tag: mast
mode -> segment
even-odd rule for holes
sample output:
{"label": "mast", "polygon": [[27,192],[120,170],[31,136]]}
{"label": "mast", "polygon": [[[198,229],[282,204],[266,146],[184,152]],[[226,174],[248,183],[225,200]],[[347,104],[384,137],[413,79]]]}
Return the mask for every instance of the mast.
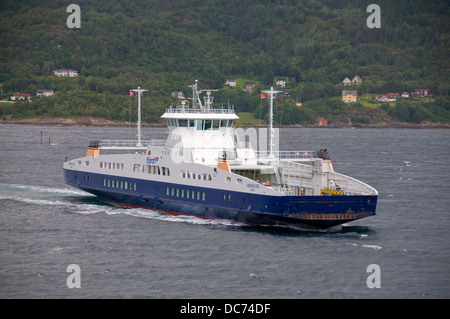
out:
{"label": "mast", "polygon": [[269,157],[274,157],[273,152],[273,140],[274,136],[273,123],[273,101],[274,95],[275,93],[279,93],[282,91],[274,91],[272,86],[270,91],[261,91],[270,95],[270,110],[269,123],[270,131],[269,150]]}
{"label": "mast", "polygon": [[138,131],[137,136],[138,140],[136,146],[138,147],[142,147],[141,140],[142,135],[141,132],[141,93],[149,90],[141,89],[139,85],[138,88],[139,89],[133,89],[129,91],[132,92],[137,92],[138,96],[138,114],[137,129]]}

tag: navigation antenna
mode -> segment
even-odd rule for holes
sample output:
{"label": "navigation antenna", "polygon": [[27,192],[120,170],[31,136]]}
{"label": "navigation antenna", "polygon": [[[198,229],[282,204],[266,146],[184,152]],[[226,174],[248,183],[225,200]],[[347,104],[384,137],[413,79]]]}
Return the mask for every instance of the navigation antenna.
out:
{"label": "navigation antenna", "polygon": [[145,92],[149,90],[141,89],[140,85],[139,87],[138,85],[138,89],[134,89],[130,90],[130,95],[132,96],[134,93],[131,92],[136,92],[138,95],[138,114],[137,129],[138,131],[137,136],[138,140],[136,146],[137,147],[142,147],[141,140],[142,135],[141,132],[141,95],[144,91]]}
{"label": "navigation antenna", "polygon": [[274,91],[272,86],[270,91],[261,91],[270,95],[270,113],[269,120],[270,132],[269,151],[269,157],[272,158],[274,157],[273,152],[273,140],[274,136],[273,121],[273,102],[274,94],[282,92],[280,91]]}
{"label": "navigation antenna", "polygon": [[[197,105],[200,109],[204,109],[206,105],[206,107],[207,111],[208,110],[212,107],[212,103],[214,98],[211,96],[211,92],[215,91],[219,91],[215,89],[199,90],[198,89],[198,80],[195,80],[195,84],[191,85],[188,86],[191,87],[193,91],[192,102],[193,100],[193,109],[197,109]],[[205,98],[204,96],[205,106],[203,106],[199,95],[204,92],[208,92],[206,97]]]}

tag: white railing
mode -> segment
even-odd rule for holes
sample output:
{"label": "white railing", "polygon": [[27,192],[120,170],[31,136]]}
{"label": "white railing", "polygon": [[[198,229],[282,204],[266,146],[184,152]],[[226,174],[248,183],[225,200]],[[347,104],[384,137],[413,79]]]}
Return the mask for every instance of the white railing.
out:
{"label": "white railing", "polygon": [[[314,151],[273,151],[272,153],[276,159],[309,159],[318,157],[316,153],[318,152]],[[268,151],[255,151],[257,158],[270,158],[270,152]]]}
{"label": "white railing", "polygon": [[197,108],[177,107],[174,107],[170,108],[166,108],[166,113],[198,113],[217,114],[235,114],[234,109],[227,109]]}
{"label": "white railing", "polygon": [[[99,141],[99,147],[104,149],[107,148],[134,148],[138,147],[137,145],[137,141],[135,140],[103,140]],[[166,146],[166,140],[142,140],[141,142],[142,146],[138,148],[152,146]]]}
{"label": "white railing", "polygon": [[328,174],[328,180],[334,182],[336,186],[343,190],[346,194],[351,195],[378,195],[378,192],[372,187],[354,178],[342,174],[330,172]]}

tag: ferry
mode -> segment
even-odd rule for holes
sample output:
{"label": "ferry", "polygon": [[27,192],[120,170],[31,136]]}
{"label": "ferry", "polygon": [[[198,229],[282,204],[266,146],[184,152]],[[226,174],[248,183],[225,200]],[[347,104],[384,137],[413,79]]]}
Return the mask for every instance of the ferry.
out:
{"label": "ferry", "polygon": [[335,226],[375,215],[378,193],[374,188],[354,178],[335,172],[326,149],[318,150],[280,151],[276,149],[273,121],[273,99],[278,92],[273,90],[263,91],[270,100],[270,115],[266,150],[259,148],[249,141],[243,141],[238,128],[234,124],[238,117],[231,106],[213,108],[213,90],[198,90],[198,80],[191,87],[192,97],[166,109],[161,118],[165,120],[169,130],[167,140],[143,140],[141,130],[141,96],[146,90],[141,88],[130,90],[130,94],[138,95],[137,140],[95,140],[90,142],[85,157],[65,161],[63,165],[65,183],[95,195],[102,200],[122,207],[145,208],[173,215],[188,215],[209,219],[226,219],[251,225],[287,226],[305,230],[324,230]]}

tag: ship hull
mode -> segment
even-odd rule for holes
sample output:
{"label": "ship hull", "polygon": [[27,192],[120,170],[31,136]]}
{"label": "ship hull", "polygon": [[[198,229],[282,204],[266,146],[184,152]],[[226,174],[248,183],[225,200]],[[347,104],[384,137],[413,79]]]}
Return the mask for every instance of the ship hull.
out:
{"label": "ship hull", "polygon": [[[173,215],[190,215],[202,218],[219,219],[227,219],[251,225],[290,226],[306,230],[319,230],[326,229],[340,224],[375,215],[377,195],[341,196],[272,196],[238,192],[225,191],[218,189],[193,186],[155,181],[113,176],[93,173],[86,173],[68,169],[64,170],[66,183],[97,196],[102,200],[123,207],[136,207],[150,209]],[[107,181],[114,180],[113,187]]]}

